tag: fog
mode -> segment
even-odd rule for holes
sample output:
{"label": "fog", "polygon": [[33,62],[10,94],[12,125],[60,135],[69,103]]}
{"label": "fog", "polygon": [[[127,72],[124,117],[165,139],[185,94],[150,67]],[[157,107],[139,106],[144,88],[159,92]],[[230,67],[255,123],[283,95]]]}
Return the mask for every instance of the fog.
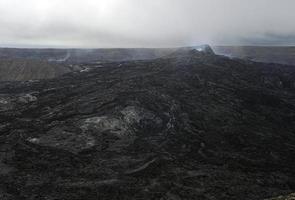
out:
{"label": "fog", "polygon": [[80,47],[91,48],[114,47],[169,47],[186,46],[202,44],[221,45],[295,45],[295,27],[294,23],[295,15],[295,0],[289,0],[171,0],[43,0],[0,0],[0,46],[17,47]]}

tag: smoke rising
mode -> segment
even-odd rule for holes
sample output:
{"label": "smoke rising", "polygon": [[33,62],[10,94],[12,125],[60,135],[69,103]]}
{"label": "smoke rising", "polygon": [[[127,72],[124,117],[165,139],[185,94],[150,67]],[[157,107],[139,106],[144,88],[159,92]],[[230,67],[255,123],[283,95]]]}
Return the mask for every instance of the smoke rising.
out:
{"label": "smoke rising", "polygon": [[295,28],[294,24],[295,14],[294,10],[295,6],[295,0],[172,0],[55,0],[0,0],[0,46],[33,47],[106,47],[170,47],[194,45],[207,43],[214,45],[295,45]]}

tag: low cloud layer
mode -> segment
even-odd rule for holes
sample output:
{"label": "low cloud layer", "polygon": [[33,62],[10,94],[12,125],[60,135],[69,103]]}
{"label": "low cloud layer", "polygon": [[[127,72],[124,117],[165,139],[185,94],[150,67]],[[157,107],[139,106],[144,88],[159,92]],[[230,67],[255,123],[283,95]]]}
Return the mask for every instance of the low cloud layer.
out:
{"label": "low cloud layer", "polygon": [[0,0],[0,46],[30,47],[84,47],[89,48],[112,47],[164,47],[198,45],[206,43],[214,45],[295,45],[295,27],[294,23],[295,15],[295,0],[289,0],[171,0],[45,0]]}

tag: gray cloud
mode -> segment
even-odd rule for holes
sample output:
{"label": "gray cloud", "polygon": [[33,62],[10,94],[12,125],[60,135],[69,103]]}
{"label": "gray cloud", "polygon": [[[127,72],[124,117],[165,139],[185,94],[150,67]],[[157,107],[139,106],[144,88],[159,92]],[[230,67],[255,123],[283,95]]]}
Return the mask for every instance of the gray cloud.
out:
{"label": "gray cloud", "polygon": [[223,45],[295,45],[295,26],[293,21],[295,17],[295,0],[169,0],[25,0],[0,0],[0,45],[15,46],[32,46],[81,47],[162,47],[195,45],[205,43]]}

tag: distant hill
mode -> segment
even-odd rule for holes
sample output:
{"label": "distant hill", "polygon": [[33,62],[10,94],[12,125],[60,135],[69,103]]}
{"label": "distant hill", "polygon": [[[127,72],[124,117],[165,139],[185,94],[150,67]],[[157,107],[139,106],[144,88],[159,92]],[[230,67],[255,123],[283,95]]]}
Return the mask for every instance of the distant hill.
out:
{"label": "distant hill", "polygon": [[113,49],[27,49],[5,48],[0,48],[0,58],[11,58],[32,59],[36,59],[43,60],[51,62],[59,62],[76,63],[95,62],[116,61],[139,60],[144,60],[153,59],[165,56],[177,50],[173,48],[141,48],[119,49],[121,48]]}
{"label": "distant hill", "polygon": [[162,58],[176,54],[182,53],[192,49],[200,49],[194,51],[209,51],[213,53],[212,49],[209,46],[203,45],[204,46],[188,47],[176,49],[177,48],[158,49],[154,48],[120,49],[119,48],[115,49],[27,49],[5,48],[0,48],[0,81],[23,81],[35,79],[51,79],[72,71],[80,71],[84,69],[84,63],[91,63],[95,64],[103,62],[118,62],[138,60],[150,60],[158,58]]}
{"label": "distant hill", "polygon": [[[167,56],[183,48],[135,48],[95,49],[28,49],[6,48],[0,48],[0,58],[11,59],[19,58],[20,59],[34,59],[59,63],[63,62],[70,63],[78,63],[101,62],[123,61],[138,60],[148,60]],[[244,59],[248,59],[261,62],[272,63],[295,65],[295,47],[273,47],[251,46],[213,46],[212,49],[217,54]],[[189,47],[197,50],[201,48],[205,48],[208,46],[204,45],[202,46],[197,46]]]}
{"label": "distant hill", "polygon": [[49,63],[44,61],[35,60],[19,59],[0,59],[0,81],[23,81],[35,79],[47,79],[54,78],[71,71],[70,69],[65,66],[56,64]]}
{"label": "distant hill", "polygon": [[219,46],[214,46],[213,48],[216,54],[225,55],[230,57],[234,57],[244,59],[249,59],[255,61],[271,63],[286,64],[291,65],[295,65],[295,47],[273,46]]}

